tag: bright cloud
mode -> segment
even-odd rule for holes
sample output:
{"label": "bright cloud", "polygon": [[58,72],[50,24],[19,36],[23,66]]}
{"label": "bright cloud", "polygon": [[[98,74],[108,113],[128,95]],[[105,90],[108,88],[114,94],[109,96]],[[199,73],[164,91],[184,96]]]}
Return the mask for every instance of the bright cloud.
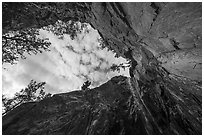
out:
{"label": "bright cloud", "polygon": [[31,56],[27,56],[27,60],[21,60],[15,65],[4,65],[5,69],[3,72],[2,83],[3,81],[3,93],[12,96],[14,93],[27,86],[31,79],[33,79],[39,82],[45,81],[47,83],[45,90],[48,92],[52,93],[67,92],[79,89],[86,80],[90,80],[92,83],[91,87],[95,87],[107,81],[114,76],[118,75],[122,75],[129,76],[127,69],[123,70],[119,73],[110,71],[110,67],[113,63],[115,64],[126,63],[127,61],[123,58],[115,58],[113,52],[107,50],[106,48],[102,50],[99,46],[97,39],[100,37],[97,31],[88,26],[89,33],[88,34],[84,31],[78,35],[76,39],[72,40],[68,35],[64,35],[64,39],[59,39],[57,36],[44,30],[40,31],[41,37],[45,38],[49,38],[50,42],[52,43],[50,49],[52,50],[49,52],[44,52],[44,53]]}

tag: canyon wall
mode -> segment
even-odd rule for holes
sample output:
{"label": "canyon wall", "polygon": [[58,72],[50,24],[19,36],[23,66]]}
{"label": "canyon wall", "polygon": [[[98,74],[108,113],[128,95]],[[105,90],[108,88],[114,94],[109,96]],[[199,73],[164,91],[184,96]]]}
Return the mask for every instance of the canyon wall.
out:
{"label": "canyon wall", "polygon": [[[74,10],[67,10],[71,7],[65,4],[57,12],[53,11],[49,11],[43,22],[37,22],[35,13],[30,15],[35,21],[29,24],[25,22],[26,14],[15,20],[21,25],[11,28],[12,18],[3,20],[3,32],[10,30],[32,27],[39,27],[51,24],[57,20],[67,21],[77,15],[74,19],[90,23],[93,28],[97,29],[107,47],[116,52],[118,56],[121,56],[131,61],[130,74],[130,78],[119,76],[112,79],[99,87],[90,90],[82,91],[74,91],[70,93],[57,94],[50,98],[39,102],[31,102],[18,107],[3,117],[3,134],[202,134],[202,49],[202,3],[79,3]],[[55,3],[49,7],[59,8],[63,4]],[[22,9],[26,8],[22,6]]]}

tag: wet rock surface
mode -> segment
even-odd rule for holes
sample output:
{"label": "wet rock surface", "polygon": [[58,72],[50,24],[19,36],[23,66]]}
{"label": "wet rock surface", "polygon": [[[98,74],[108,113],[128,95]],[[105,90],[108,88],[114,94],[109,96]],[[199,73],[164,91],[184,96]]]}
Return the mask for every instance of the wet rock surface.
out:
{"label": "wet rock surface", "polygon": [[[81,18],[98,30],[104,41],[107,47],[115,51],[118,56],[123,56],[131,61],[130,74],[131,78],[128,78],[120,76],[112,78],[111,80],[97,88],[85,91],[74,91],[69,93],[57,94],[50,98],[42,101],[24,104],[18,107],[3,117],[3,134],[202,134],[202,47],[201,43],[202,33],[201,29],[202,27],[202,3],[86,3],[82,5],[89,11]],[[66,20],[65,16],[56,16],[62,20]],[[44,19],[47,24],[51,24]],[[6,29],[10,28],[7,25]]]}

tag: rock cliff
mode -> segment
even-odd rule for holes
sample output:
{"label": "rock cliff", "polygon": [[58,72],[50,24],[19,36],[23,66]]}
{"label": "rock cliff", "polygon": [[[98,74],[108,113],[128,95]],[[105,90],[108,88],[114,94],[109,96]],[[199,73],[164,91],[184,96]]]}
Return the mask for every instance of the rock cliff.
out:
{"label": "rock cliff", "polygon": [[90,21],[93,26],[98,29],[100,33],[103,37],[107,44],[113,49],[120,55],[124,57],[124,53],[128,51],[129,49],[134,50],[133,53],[137,62],[141,61],[140,57],[143,58],[144,64],[150,64],[150,58],[159,64],[163,67],[169,72],[173,74],[196,80],[201,81],[202,59],[202,44],[201,39],[202,35],[201,10],[202,10],[201,3],[109,3],[105,4],[97,3],[93,3],[92,7],[92,11],[94,18]]}
{"label": "rock cliff", "polygon": [[61,94],[57,94],[50,98],[37,102],[32,102],[23,104],[12,111],[3,117],[3,134],[81,134],[201,134],[201,96],[199,93],[200,87],[191,81],[173,77],[165,78],[162,84],[156,84],[146,83],[146,85],[139,83],[132,78],[128,78],[121,76],[117,76],[99,87],[93,89],[81,91],[75,91]]}
{"label": "rock cliff", "polygon": [[[75,20],[85,21],[91,24],[94,28],[98,30],[106,46],[116,52],[118,56],[123,56],[131,61],[130,74],[131,78],[119,76],[112,79],[99,87],[84,91],[74,91],[69,93],[57,94],[50,98],[39,102],[32,102],[21,105],[3,117],[3,134],[202,134],[202,49],[202,30],[202,3],[155,3],[81,3],[77,4],[75,9],[65,4],[56,13],[55,10],[49,11],[49,15],[44,18],[43,22],[37,22],[37,17],[29,24],[25,22],[26,14],[15,19],[20,25],[11,27],[12,18],[3,20],[3,33],[12,30],[30,27],[39,27],[50,24],[58,19],[65,21],[70,19],[76,13],[78,18]],[[56,8],[63,4],[55,3],[48,6]],[[25,9],[25,5],[20,5],[21,9]],[[34,13],[29,16],[36,17]],[[35,5],[34,9],[39,7]],[[65,10],[69,8],[73,10]]]}

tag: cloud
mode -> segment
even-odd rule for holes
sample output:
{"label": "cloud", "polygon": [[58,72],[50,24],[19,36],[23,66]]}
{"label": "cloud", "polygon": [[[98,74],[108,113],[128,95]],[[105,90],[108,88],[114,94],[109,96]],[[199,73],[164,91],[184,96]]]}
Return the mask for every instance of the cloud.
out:
{"label": "cloud", "polygon": [[10,66],[6,66],[7,70],[3,71],[3,91],[11,91],[8,93],[12,94],[17,91],[17,89],[24,87],[28,84],[31,79],[33,79],[39,82],[45,81],[47,83],[45,90],[51,93],[68,92],[73,90],[80,89],[81,85],[87,80],[90,80],[92,83],[91,87],[95,87],[100,85],[107,81],[114,76],[118,75],[122,75],[129,76],[128,69],[123,70],[119,73],[110,71],[109,67],[113,64],[118,64],[127,62],[123,57],[115,58],[113,52],[107,50],[106,48],[102,50],[99,46],[98,40],[99,36],[98,32],[90,27],[90,25],[88,25],[89,34],[85,33],[86,30],[78,35],[76,39],[72,40],[68,35],[64,35],[64,39],[60,39],[53,34],[43,30],[40,33],[42,38],[48,38],[52,44],[50,48],[52,50],[49,52],[44,52],[41,54],[34,55],[32,56],[28,56],[26,60],[20,60],[17,65]]}

